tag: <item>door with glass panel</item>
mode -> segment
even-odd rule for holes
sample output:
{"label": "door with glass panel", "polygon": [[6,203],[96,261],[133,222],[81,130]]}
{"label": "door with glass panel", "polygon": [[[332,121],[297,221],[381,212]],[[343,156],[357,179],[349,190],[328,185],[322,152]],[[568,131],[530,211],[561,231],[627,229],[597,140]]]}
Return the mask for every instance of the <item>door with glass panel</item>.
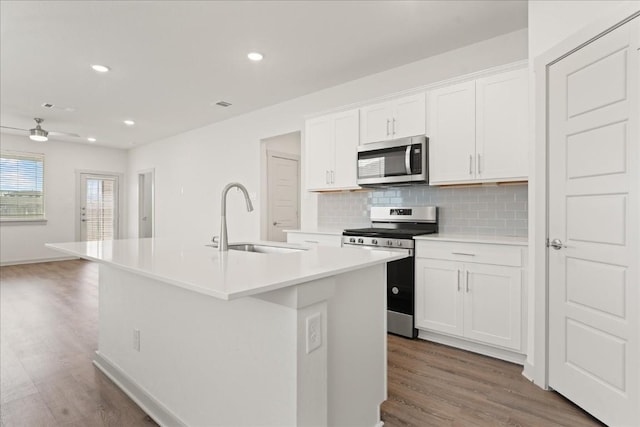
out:
{"label": "door with glass panel", "polygon": [[85,241],[110,240],[118,238],[118,176],[81,173],[80,178],[80,240]]}

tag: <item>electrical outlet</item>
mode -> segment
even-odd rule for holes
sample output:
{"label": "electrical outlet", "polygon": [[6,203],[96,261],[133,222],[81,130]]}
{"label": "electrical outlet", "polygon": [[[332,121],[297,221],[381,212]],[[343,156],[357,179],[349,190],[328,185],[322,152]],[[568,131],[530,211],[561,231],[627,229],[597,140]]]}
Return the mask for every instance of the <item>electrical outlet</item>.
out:
{"label": "electrical outlet", "polygon": [[134,329],[133,332],[133,348],[134,350],[139,352],[140,350],[140,331],[136,329]]}
{"label": "electrical outlet", "polygon": [[313,315],[306,318],[306,353],[308,354],[317,349],[321,347],[322,343],[322,313],[317,313]]}

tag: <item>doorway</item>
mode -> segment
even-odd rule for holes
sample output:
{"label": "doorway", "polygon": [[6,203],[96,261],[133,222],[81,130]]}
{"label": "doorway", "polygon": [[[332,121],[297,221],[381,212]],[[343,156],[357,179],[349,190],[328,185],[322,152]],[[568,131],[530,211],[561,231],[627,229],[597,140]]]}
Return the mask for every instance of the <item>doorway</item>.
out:
{"label": "doorway", "polygon": [[89,173],[79,173],[79,210],[78,235],[80,241],[96,241],[117,239],[119,235],[119,175]]}
{"label": "doorway", "polygon": [[263,195],[261,203],[261,239],[272,241],[286,241],[286,234],[283,230],[298,229],[300,222],[300,131],[261,140],[262,159],[261,164],[261,191]]}
{"label": "doorway", "polygon": [[[638,284],[639,273],[640,221],[639,137],[640,25],[637,11],[635,19],[606,27],[585,42],[571,40],[572,46],[562,45],[567,52],[544,60],[537,69],[540,87],[545,89],[544,130],[546,165],[546,210],[547,243],[546,256],[540,259],[548,276],[536,302],[543,302],[538,310],[539,316],[548,320],[548,385],[608,425],[638,425],[640,418],[638,403],[640,395],[640,323],[637,309],[640,299]],[[539,339],[536,346],[545,344]]]}
{"label": "doorway", "polygon": [[154,193],[155,189],[154,178],[155,174],[153,169],[138,172],[138,238],[149,238],[154,236],[154,219],[155,215],[154,208]]}

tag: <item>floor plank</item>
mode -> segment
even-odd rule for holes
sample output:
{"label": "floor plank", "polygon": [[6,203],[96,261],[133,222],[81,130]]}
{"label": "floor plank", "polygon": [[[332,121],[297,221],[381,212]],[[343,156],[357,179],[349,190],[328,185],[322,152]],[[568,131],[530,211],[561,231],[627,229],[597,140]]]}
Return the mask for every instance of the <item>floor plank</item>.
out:
{"label": "floor plank", "polygon": [[[97,347],[98,269],[96,264],[80,260],[70,261],[0,267],[0,426],[117,426],[148,427],[156,425],[143,411],[90,362]],[[521,367],[505,362],[421,340],[409,340],[394,336],[388,336],[388,400],[382,404],[381,414],[386,427],[403,426],[565,426],[586,427],[602,425],[557,394],[542,390],[528,382],[521,374]]]}

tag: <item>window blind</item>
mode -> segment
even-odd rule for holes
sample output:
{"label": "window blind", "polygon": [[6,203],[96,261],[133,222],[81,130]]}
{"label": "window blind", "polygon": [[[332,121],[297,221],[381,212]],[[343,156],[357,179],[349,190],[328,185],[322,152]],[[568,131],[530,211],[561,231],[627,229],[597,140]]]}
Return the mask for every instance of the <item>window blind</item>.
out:
{"label": "window blind", "polygon": [[44,219],[44,184],[43,180],[44,166],[44,154],[0,151],[0,219]]}
{"label": "window blind", "polygon": [[86,240],[92,241],[97,240],[110,240],[114,238],[115,224],[116,192],[115,181],[110,179],[93,179],[89,178],[86,182],[86,204],[84,217],[86,229]]}

